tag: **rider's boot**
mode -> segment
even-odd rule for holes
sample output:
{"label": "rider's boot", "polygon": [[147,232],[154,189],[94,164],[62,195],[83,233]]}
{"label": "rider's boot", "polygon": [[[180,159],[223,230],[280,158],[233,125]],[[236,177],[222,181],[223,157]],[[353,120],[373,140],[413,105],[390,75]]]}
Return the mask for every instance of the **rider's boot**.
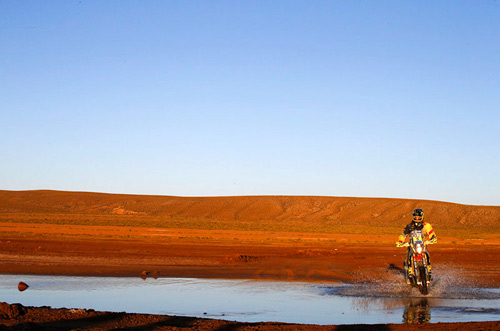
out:
{"label": "rider's boot", "polygon": [[405,278],[408,285],[411,285],[411,280],[412,274],[413,276],[412,270],[409,266],[407,261],[405,261],[404,264],[405,274]]}
{"label": "rider's boot", "polygon": [[408,274],[406,272],[405,277],[407,285],[411,285],[411,279],[410,279]]}
{"label": "rider's boot", "polygon": [[430,260],[430,257],[428,252],[426,252],[427,262],[427,268],[429,279],[429,281],[432,281],[432,268]]}

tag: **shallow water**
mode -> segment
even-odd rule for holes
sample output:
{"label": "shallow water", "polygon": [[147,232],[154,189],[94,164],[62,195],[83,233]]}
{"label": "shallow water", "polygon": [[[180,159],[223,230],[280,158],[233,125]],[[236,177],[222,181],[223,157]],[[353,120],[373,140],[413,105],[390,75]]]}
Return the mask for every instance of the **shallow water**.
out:
{"label": "shallow water", "polygon": [[[319,324],[396,323],[454,322],[459,321],[488,321],[500,319],[500,289],[480,289],[472,287],[455,286],[457,282],[450,282],[444,278],[436,280],[429,296],[423,297],[417,292],[409,288],[399,280],[351,285],[319,285],[310,283],[178,278],[141,279],[135,278],[0,275],[0,301],[31,306],[45,306],[73,308],[86,308],[105,311],[119,311],[216,318],[249,322],[272,321]],[[25,292],[19,292],[16,285],[22,280],[30,286]]]}

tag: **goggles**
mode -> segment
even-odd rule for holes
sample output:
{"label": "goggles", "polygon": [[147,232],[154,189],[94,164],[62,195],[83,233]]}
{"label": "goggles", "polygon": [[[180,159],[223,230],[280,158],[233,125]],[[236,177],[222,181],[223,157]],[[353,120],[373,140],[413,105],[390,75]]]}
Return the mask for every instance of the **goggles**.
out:
{"label": "goggles", "polygon": [[413,220],[420,221],[422,220],[422,217],[418,216],[414,216],[413,219]]}

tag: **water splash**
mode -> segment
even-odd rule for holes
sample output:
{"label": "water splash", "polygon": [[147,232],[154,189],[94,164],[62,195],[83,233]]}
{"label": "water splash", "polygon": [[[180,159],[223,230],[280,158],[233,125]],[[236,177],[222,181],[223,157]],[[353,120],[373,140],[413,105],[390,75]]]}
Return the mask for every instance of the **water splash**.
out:
{"label": "water splash", "polygon": [[446,265],[441,265],[433,270],[434,281],[431,283],[429,295],[422,295],[417,288],[408,286],[405,281],[402,269],[390,265],[385,271],[381,271],[379,277],[374,279],[360,271],[357,275],[357,282],[349,285],[333,286],[319,286],[321,295],[332,295],[369,298],[432,298],[457,299],[500,299],[500,292],[477,287],[473,279],[470,275],[466,275],[462,269],[457,268]]}

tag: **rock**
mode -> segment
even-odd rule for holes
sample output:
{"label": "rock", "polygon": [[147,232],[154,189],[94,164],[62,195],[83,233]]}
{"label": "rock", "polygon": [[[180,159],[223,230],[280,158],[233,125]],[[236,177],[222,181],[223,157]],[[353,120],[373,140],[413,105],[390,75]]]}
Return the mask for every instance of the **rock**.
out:
{"label": "rock", "polygon": [[19,282],[18,286],[18,290],[21,291],[21,292],[26,290],[29,286],[28,284],[27,286],[27,284],[23,282]]}
{"label": "rock", "polygon": [[0,302],[0,317],[4,319],[14,319],[25,314],[26,312],[26,308],[20,304],[16,303],[17,304],[9,304],[4,302]]}

